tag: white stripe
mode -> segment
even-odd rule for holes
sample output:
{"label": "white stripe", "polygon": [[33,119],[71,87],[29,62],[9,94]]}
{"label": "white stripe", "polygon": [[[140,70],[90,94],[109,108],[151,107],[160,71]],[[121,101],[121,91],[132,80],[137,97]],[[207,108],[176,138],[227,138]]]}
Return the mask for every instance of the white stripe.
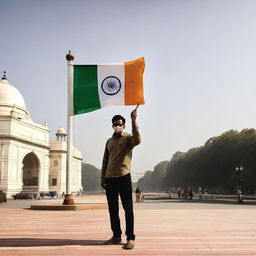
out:
{"label": "white stripe", "polygon": [[[124,92],[124,85],[125,87],[124,78],[124,63],[119,63],[117,64],[107,64],[99,65],[97,66],[98,78],[98,90],[101,107],[112,106],[120,106],[125,105]],[[115,77],[118,78],[121,84],[121,88],[120,89],[117,93],[113,95],[111,93],[115,93],[118,87],[114,87],[112,92],[111,88],[105,87],[104,86],[102,90],[102,83],[107,77],[111,77]],[[113,84],[115,85],[119,84],[118,83],[118,82],[119,81],[114,78],[113,79],[112,81],[117,82]],[[106,79],[104,85],[106,86]],[[106,94],[106,92],[110,94],[111,94],[111,95]],[[105,93],[104,91],[103,89],[105,89]]]}
{"label": "white stripe", "polygon": [[68,64],[68,115],[74,115],[74,111],[73,98],[73,76],[74,68],[73,64]]}

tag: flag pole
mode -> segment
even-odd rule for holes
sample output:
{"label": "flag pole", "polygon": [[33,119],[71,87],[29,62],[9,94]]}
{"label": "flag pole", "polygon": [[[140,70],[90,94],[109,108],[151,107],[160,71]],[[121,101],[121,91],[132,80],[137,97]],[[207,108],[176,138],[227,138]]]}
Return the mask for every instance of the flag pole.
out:
{"label": "flag pole", "polygon": [[71,93],[72,89],[73,71],[73,63],[74,57],[71,53],[71,51],[68,51],[70,52],[66,55],[67,65],[67,76],[68,82],[67,103],[67,148],[66,169],[66,191],[65,198],[63,202],[63,205],[74,205],[74,200],[71,196],[71,177],[72,157],[72,153],[71,149],[72,145],[72,117],[70,111],[71,107],[70,105],[71,103],[69,98],[70,98]]}

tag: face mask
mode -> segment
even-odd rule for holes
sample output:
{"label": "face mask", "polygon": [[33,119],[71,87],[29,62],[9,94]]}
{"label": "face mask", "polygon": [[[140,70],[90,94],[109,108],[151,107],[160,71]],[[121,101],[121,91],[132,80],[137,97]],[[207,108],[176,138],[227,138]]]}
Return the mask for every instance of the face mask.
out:
{"label": "face mask", "polygon": [[122,133],[123,131],[123,127],[118,126],[114,126],[113,128],[116,134],[117,133]]}

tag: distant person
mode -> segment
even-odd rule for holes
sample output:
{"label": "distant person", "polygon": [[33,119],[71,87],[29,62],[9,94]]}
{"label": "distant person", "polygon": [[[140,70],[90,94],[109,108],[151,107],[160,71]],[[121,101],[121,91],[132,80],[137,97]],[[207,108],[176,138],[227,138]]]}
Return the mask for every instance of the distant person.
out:
{"label": "distant person", "polygon": [[39,196],[39,193],[37,192],[33,194],[33,198],[36,200],[38,200]]}
{"label": "distant person", "polygon": [[134,222],[132,191],[131,178],[130,171],[131,167],[132,149],[139,144],[140,144],[141,140],[136,121],[137,115],[137,111],[136,109],[131,112],[132,130],[132,134],[123,133],[125,126],[125,118],[120,115],[117,115],[112,118],[112,127],[114,130],[112,137],[107,141],[104,154],[102,168],[101,185],[103,189],[106,189],[106,193],[110,217],[111,227],[113,235],[110,239],[105,242],[105,244],[119,244],[122,242],[121,235],[122,234],[118,210],[118,197],[120,194],[121,201],[125,212],[126,230],[127,242],[123,247],[123,249],[133,249],[135,245]]}
{"label": "distant person", "polygon": [[3,202],[5,202],[6,204],[7,200],[6,194],[4,190],[0,190],[0,203]]}
{"label": "distant person", "polygon": [[140,202],[144,202],[144,194],[142,190],[140,192]]}
{"label": "distant person", "polygon": [[202,188],[200,186],[198,190],[199,195],[199,199],[202,199]]}
{"label": "distant person", "polygon": [[143,202],[144,201],[144,197],[143,193],[141,189],[140,190],[138,186],[135,191],[136,198],[136,202]]}
{"label": "distant person", "polygon": [[178,196],[179,200],[181,197],[181,191],[179,187],[177,192]]}
{"label": "distant person", "polygon": [[208,197],[207,189],[205,189],[204,195],[206,200]]}
{"label": "distant person", "polygon": [[137,202],[141,201],[140,200],[140,190],[138,186],[135,191],[136,201]]}
{"label": "distant person", "polygon": [[183,195],[183,199],[188,199],[188,189],[184,189]]}
{"label": "distant person", "polygon": [[238,203],[243,203],[243,197],[242,192],[239,187],[237,191],[238,197]]}
{"label": "distant person", "polygon": [[141,201],[140,200],[140,192],[141,192],[138,186],[135,191],[136,201],[137,202]]}
{"label": "distant person", "polygon": [[169,190],[169,197],[172,198],[174,190],[170,187]]}
{"label": "distant person", "polygon": [[188,192],[189,200],[192,200],[193,198],[193,191],[191,187],[189,187]]}

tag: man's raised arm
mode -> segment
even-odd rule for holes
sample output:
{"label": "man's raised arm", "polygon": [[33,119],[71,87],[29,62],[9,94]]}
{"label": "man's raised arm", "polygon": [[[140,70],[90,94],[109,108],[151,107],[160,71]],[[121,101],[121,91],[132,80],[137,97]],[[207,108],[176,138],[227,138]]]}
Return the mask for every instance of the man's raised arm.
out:
{"label": "man's raised arm", "polygon": [[139,144],[141,143],[141,138],[139,133],[138,126],[136,121],[137,115],[137,108],[135,109],[131,112],[132,129],[131,146],[134,147]]}

